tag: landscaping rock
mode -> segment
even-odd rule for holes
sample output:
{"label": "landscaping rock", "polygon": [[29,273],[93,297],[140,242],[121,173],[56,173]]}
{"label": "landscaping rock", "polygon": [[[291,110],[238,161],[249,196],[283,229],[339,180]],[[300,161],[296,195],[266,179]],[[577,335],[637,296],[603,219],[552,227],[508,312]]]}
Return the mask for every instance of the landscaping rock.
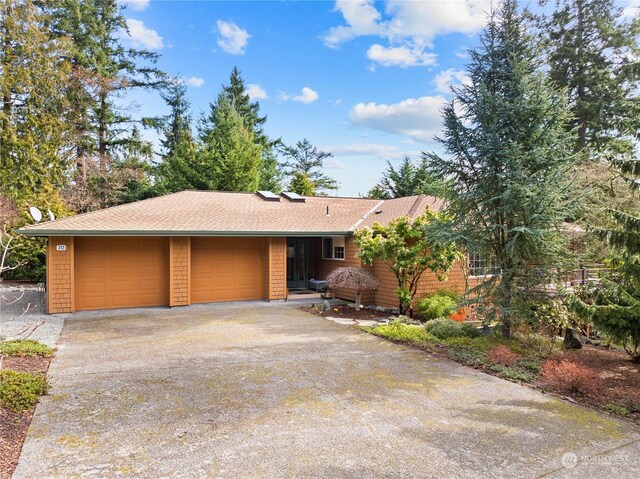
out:
{"label": "landscaping rock", "polygon": [[563,345],[565,349],[581,349],[586,342],[587,338],[578,332],[571,328],[567,328],[565,331]]}
{"label": "landscaping rock", "polygon": [[356,320],[356,321],[359,326],[368,327],[374,327],[378,325],[379,324],[377,321],[373,320]]}

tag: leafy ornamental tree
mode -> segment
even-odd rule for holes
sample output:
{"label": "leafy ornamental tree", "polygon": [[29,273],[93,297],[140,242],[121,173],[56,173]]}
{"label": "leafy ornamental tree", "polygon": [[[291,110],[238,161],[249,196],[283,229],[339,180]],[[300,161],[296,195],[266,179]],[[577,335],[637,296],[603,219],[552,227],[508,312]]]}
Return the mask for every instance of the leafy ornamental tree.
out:
{"label": "leafy ornamental tree", "polygon": [[439,139],[449,156],[445,158],[429,152],[430,172],[437,178],[451,181],[448,196],[450,221],[437,225],[438,237],[454,241],[464,250],[477,252],[486,258],[495,260],[502,272],[472,290],[488,309],[489,318],[496,317],[501,321],[503,335],[509,338],[516,308],[526,306],[527,295],[537,287],[547,285],[567,257],[561,225],[571,215],[571,205],[567,199],[572,197],[568,172],[573,165],[572,138],[566,127],[570,117],[564,93],[554,89],[540,70],[538,49],[518,10],[516,1],[506,0],[492,14],[480,38],[480,47],[471,52],[471,63],[468,68],[471,84],[454,89],[455,98],[444,108],[444,137]]}
{"label": "leafy ornamental tree", "polygon": [[362,259],[364,264],[371,265],[377,260],[384,262],[395,275],[397,282],[395,293],[399,303],[399,313],[413,315],[413,302],[420,279],[426,271],[434,272],[440,281],[446,280],[446,272],[450,270],[455,260],[461,256],[453,243],[447,242],[434,241],[425,231],[433,223],[444,221],[448,218],[443,214],[427,210],[425,214],[412,220],[405,216],[393,220],[385,227],[376,222],[372,229],[367,228],[355,232],[355,242],[359,248],[358,257]]}
{"label": "leafy ornamental tree", "polygon": [[[640,362],[640,216],[608,209],[613,225],[606,229],[596,229],[595,233],[605,240],[614,250],[619,252],[619,257],[612,261],[610,273],[602,281],[602,286],[589,294],[567,295],[569,306],[580,315],[592,321],[595,327],[622,344],[627,352],[635,362]],[[620,161],[617,165],[628,180],[632,188],[637,190],[640,177],[640,159]]]}
{"label": "leafy ornamental tree", "polygon": [[246,127],[241,116],[224,95],[220,95],[211,113],[208,124],[200,132],[201,147],[197,157],[197,171],[199,176],[195,181],[198,189],[212,189],[224,191],[237,191],[254,192],[259,188],[261,169],[261,147],[255,141],[253,131]]}
{"label": "leafy ornamental tree", "polygon": [[330,288],[342,288],[355,290],[355,311],[361,311],[361,295],[362,291],[369,291],[377,289],[379,285],[379,281],[369,272],[363,268],[351,267],[342,267],[334,270],[329,273],[326,278]]}
{"label": "leafy ornamental tree", "polygon": [[[289,185],[289,189],[298,194],[310,196],[320,194],[325,190],[335,190],[339,187],[336,180],[325,175],[322,171],[324,160],[333,156],[331,153],[320,151],[306,139],[299,141],[293,146],[281,146],[280,151],[285,159],[284,166],[286,175],[292,177]],[[313,187],[310,195],[309,192],[309,181]],[[300,187],[301,184],[305,184],[305,188]]]}
{"label": "leafy ornamental tree", "polygon": [[[547,59],[550,69],[550,77],[557,85],[566,88],[573,117],[568,126],[570,130],[577,132],[575,147],[584,159],[602,156],[608,158],[628,155],[633,152],[633,140],[640,126],[639,88],[640,84],[640,15],[630,20],[625,19],[621,7],[616,6],[613,0],[555,0],[555,10],[539,18],[540,29],[545,42]],[[546,5],[549,0],[540,0],[541,5]]]}
{"label": "leafy ornamental tree", "polygon": [[397,198],[421,194],[426,194],[432,196],[442,197],[445,195],[447,183],[436,179],[427,171],[428,159],[423,157],[418,165],[414,164],[408,156],[405,156],[398,169],[394,168],[391,163],[387,160],[387,167],[379,184],[378,184],[368,192],[367,197],[379,199],[386,199]]}

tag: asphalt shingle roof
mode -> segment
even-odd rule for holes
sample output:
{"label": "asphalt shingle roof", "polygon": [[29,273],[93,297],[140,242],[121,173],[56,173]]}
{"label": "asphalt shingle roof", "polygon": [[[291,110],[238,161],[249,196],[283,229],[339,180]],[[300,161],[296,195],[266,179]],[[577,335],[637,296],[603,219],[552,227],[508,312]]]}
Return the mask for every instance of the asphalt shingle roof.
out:
{"label": "asphalt shingle roof", "polygon": [[306,197],[304,203],[290,201],[282,197],[279,202],[265,200],[256,194],[245,193],[202,191],[183,191],[180,192],[30,226],[19,230],[23,234],[35,236],[76,235],[98,236],[103,235],[190,235],[269,236],[350,234],[356,229],[372,226],[376,221],[385,224],[394,218],[407,214],[412,217],[422,214],[428,206],[437,210],[441,208],[442,200],[422,195],[383,201],[370,199],[330,197]]}

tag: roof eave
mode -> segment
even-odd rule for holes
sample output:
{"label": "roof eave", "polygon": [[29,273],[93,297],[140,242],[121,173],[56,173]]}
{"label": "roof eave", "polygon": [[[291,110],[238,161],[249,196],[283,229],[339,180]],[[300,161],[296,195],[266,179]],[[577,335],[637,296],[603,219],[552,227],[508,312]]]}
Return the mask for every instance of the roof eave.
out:
{"label": "roof eave", "polygon": [[111,237],[134,236],[212,236],[251,237],[307,237],[330,236],[349,236],[353,234],[353,231],[179,231],[157,230],[128,230],[124,231],[120,230],[105,231],[101,230],[43,230],[20,229],[16,231],[22,235],[34,237],[79,236],[98,236]]}

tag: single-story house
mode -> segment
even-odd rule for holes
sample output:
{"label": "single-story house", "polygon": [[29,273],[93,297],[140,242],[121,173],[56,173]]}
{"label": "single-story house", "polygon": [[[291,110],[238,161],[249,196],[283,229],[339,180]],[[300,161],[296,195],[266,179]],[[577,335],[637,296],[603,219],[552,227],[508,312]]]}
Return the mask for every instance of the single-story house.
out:
{"label": "single-story house", "polygon": [[[428,208],[440,210],[443,200],[423,195],[387,200],[333,197],[303,197],[290,193],[274,194],[269,192],[247,193],[203,191],[184,191],[25,227],[19,231],[24,235],[47,237],[47,292],[49,313],[66,313],[83,310],[154,306],[182,306],[197,303],[249,300],[283,300],[288,298],[289,291],[307,288],[309,279],[323,279],[333,269],[344,266],[362,266],[353,237],[354,231],[378,223],[385,224],[400,216],[418,217]],[[378,290],[363,293],[363,303],[393,308],[397,306],[395,277],[384,263],[367,266],[381,283]],[[465,260],[454,267],[446,283],[440,283],[434,275],[425,274],[420,285],[420,294],[445,288],[461,291],[465,288]],[[354,291],[340,290],[334,292],[338,298],[354,299]]]}

